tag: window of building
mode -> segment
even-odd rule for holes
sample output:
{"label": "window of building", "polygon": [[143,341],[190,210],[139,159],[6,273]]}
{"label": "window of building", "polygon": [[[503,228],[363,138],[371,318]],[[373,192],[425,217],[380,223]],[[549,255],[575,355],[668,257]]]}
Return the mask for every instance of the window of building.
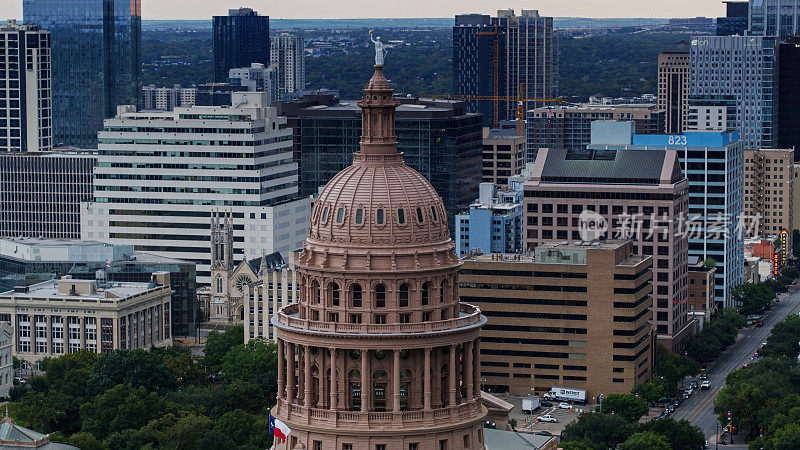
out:
{"label": "window of building", "polygon": [[417,219],[418,223],[422,224],[423,222],[424,224],[424,219],[422,211],[423,210],[419,207],[416,208]]}
{"label": "window of building", "polygon": [[382,209],[378,209],[376,212],[376,221],[378,225],[383,225],[384,223],[384,210]]}
{"label": "window of building", "polygon": [[426,282],[423,285],[421,293],[421,303],[424,307],[425,306],[429,304],[430,288],[430,284]]}
{"label": "window of building", "polygon": [[322,442],[320,441],[315,441],[317,440],[313,441],[313,446],[314,450],[322,450]]}
{"label": "window of building", "polygon": [[323,209],[322,215],[321,222],[325,223],[327,221],[328,213],[328,206],[325,206]]}
{"label": "window of building", "polygon": [[439,441],[439,450],[448,450],[448,440],[446,439],[444,439]]}
{"label": "window of building", "polygon": [[400,225],[404,225],[405,223],[405,213],[404,209],[401,208],[397,210],[398,216],[398,222]]}
{"label": "window of building", "polygon": [[312,298],[314,299],[315,303],[319,304],[321,300],[321,294],[319,284],[316,280],[312,284]]}
{"label": "window of building", "polygon": [[399,291],[399,297],[398,299],[399,307],[409,307],[409,285],[404,283],[400,286]]}
{"label": "window of building", "polygon": [[355,221],[357,225],[361,225],[363,222],[363,209],[358,209],[356,212]]}
{"label": "window of building", "polygon": [[351,307],[358,308],[362,307],[362,289],[359,284],[355,284],[351,286]]}
{"label": "window of building", "polygon": [[342,206],[341,208],[338,209],[337,213],[336,222],[339,224],[343,223],[345,210]]}
{"label": "window of building", "polygon": [[386,288],[384,284],[379,284],[375,286],[375,307],[382,308],[386,306]]}
{"label": "window of building", "polygon": [[340,306],[340,291],[339,286],[336,282],[329,283],[329,293],[331,300],[331,306]]}
{"label": "window of building", "polygon": [[432,205],[430,208],[432,216],[433,221],[436,222],[438,221],[437,216],[436,210],[435,206]]}

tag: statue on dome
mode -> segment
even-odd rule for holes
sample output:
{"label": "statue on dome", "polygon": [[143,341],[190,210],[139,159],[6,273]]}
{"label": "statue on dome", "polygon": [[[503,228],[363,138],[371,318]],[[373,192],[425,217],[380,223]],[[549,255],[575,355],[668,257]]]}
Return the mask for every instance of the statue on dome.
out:
{"label": "statue on dome", "polygon": [[385,54],[389,52],[385,48],[384,44],[381,41],[380,36],[375,39],[372,38],[372,29],[369,32],[370,37],[370,41],[375,45],[375,66],[383,66]]}

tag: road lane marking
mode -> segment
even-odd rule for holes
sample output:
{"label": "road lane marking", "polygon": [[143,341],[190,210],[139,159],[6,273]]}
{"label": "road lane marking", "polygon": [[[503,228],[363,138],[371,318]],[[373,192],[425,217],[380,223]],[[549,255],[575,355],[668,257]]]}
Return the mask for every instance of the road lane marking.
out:
{"label": "road lane marking", "polygon": [[700,413],[708,404],[710,402],[713,400],[719,391],[719,389],[715,389],[710,398],[702,405],[698,409],[688,420],[690,422],[694,420],[696,416],[700,414]]}

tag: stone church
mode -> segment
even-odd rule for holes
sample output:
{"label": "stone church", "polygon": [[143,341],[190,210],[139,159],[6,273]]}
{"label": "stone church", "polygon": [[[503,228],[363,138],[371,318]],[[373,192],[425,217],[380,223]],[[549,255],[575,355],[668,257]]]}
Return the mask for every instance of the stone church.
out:
{"label": "stone church", "polygon": [[247,286],[266,276],[269,272],[287,265],[279,252],[274,253],[249,260],[234,262],[233,251],[234,234],[231,213],[215,213],[211,214],[211,286],[198,290],[198,299],[201,303],[201,308],[206,318],[205,323],[213,328],[220,327],[225,327],[243,322],[245,314],[245,293]]}

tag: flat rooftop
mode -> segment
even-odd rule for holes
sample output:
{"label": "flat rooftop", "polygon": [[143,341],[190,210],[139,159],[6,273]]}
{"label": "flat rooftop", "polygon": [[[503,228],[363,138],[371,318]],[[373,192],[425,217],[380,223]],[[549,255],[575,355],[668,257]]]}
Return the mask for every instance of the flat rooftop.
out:
{"label": "flat rooftop", "polygon": [[0,297],[7,298],[21,298],[37,300],[59,299],[80,301],[85,299],[121,301],[139,294],[162,287],[148,283],[134,282],[107,282],[103,288],[99,284],[92,293],[78,293],[74,294],[59,292],[59,283],[68,282],[74,283],[82,287],[87,287],[92,283],[96,283],[95,280],[55,279],[32,285],[27,287],[27,292],[17,292],[13,290],[0,293]]}
{"label": "flat rooftop", "polygon": [[[462,258],[466,261],[493,262],[519,263],[563,264],[586,265],[586,253],[591,249],[602,250],[615,250],[626,244],[626,241],[618,240],[610,240],[606,241],[565,241],[540,244],[534,249],[534,253],[485,253],[468,255]],[[634,266],[649,258],[649,256],[631,255],[627,259],[617,264],[624,266]]]}

